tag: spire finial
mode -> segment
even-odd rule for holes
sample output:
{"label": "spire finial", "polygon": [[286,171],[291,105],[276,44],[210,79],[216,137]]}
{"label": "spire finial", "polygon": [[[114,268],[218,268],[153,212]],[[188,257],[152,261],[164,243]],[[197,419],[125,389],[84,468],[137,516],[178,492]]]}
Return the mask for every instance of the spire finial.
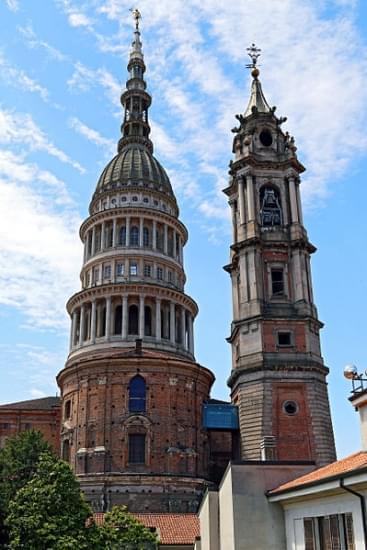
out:
{"label": "spire finial", "polygon": [[131,8],[130,10],[135,21],[135,27],[138,32],[139,28],[139,22],[141,18],[141,14],[139,10],[136,7],[135,9]]}
{"label": "spire finial", "polygon": [[257,64],[258,59],[261,54],[261,49],[257,47],[253,42],[252,45],[246,49],[250,58],[251,58],[252,62],[251,64],[246,65],[246,68],[252,69],[251,74],[256,80],[260,73]]}

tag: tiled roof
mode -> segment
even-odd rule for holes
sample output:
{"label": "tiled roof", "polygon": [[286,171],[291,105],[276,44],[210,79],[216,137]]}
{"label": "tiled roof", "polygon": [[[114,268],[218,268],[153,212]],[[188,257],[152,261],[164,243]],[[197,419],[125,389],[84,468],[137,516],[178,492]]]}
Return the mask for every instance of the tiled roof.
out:
{"label": "tiled roof", "polygon": [[342,459],[334,462],[328,465],[313,471],[300,477],[286,483],[270,491],[269,494],[276,494],[281,492],[300,488],[300,487],[319,482],[323,482],[331,478],[337,477],[355,471],[367,466],[367,451],[360,451]]}
{"label": "tiled roof", "polygon": [[60,406],[60,397],[51,396],[49,397],[17,402],[13,403],[0,405],[0,409],[16,409],[29,410],[33,409],[38,410],[49,410],[56,406]]}
{"label": "tiled roof", "polygon": [[[175,514],[169,513],[165,514],[151,513],[132,514],[137,519],[147,527],[156,527],[161,544],[172,545],[185,545],[194,544],[196,539],[200,534],[199,520],[197,514]],[[104,513],[94,513],[96,524],[103,524]]]}

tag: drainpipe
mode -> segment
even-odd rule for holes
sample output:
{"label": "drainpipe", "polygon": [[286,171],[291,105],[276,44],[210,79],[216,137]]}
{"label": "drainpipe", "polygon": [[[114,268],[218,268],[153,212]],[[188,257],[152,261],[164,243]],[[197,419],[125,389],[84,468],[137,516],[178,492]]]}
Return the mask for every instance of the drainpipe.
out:
{"label": "drainpipe", "polygon": [[363,527],[364,540],[365,544],[365,548],[367,549],[367,533],[366,512],[366,505],[364,495],[355,491],[344,485],[344,480],[342,477],[340,480],[340,488],[352,494],[360,499],[361,512]]}

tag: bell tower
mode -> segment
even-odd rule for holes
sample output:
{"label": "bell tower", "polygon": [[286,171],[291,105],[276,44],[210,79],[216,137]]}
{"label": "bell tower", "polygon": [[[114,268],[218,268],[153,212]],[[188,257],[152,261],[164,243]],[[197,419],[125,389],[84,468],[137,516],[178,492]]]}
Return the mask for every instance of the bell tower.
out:
{"label": "bell tower", "polygon": [[245,460],[314,460],[319,467],[336,459],[326,380],[328,369],[324,364],[320,348],[319,332],[323,325],[319,320],[313,298],[310,263],[310,256],[316,250],[309,240],[303,222],[299,188],[300,176],[305,169],[298,159],[294,139],[280,128],[287,118],[275,116],[276,107],[269,107],[262,90],[257,62],[261,51],[253,45],[248,50],[252,62],[249,66],[253,78],[249,102],[244,114],[236,116],[240,125],[232,130],[235,135],[233,145],[234,159],[230,162],[229,185],[224,191],[228,197],[232,212],[233,242],[230,252],[230,264],[224,268],[230,274],[232,285],[233,319],[228,340],[232,347],[232,371],[229,380],[232,402],[239,406],[241,458]]}

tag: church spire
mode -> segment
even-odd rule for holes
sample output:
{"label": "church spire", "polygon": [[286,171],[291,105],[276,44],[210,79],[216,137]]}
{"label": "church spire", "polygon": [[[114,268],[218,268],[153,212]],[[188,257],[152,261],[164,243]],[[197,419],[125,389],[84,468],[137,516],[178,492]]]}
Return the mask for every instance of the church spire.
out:
{"label": "church spire", "polygon": [[122,137],[119,141],[118,148],[119,153],[125,147],[132,143],[138,143],[145,147],[152,153],[153,151],[153,144],[149,138],[150,128],[148,121],[148,109],[151,103],[151,97],[146,91],[146,83],[144,79],[144,74],[146,69],[140,35],[139,23],[141,18],[140,10],[134,9],[132,13],[135,23],[135,29],[127,67],[129,73],[129,77],[126,83],[126,89],[121,96],[121,103],[124,108],[124,119],[121,128]]}
{"label": "church spire", "polygon": [[261,84],[258,78],[260,72],[257,66],[257,61],[261,51],[255,44],[252,44],[251,47],[247,48],[248,54],[253,62],[249,64],[245,67],[252,69],[251,74],[253,78],[251,89],[251,93],[248,105],[244,113],[244,117],[250,116],[254,111],[258,112],[265,113],[271,112],[271,109],[266,100],[262,90]]}

